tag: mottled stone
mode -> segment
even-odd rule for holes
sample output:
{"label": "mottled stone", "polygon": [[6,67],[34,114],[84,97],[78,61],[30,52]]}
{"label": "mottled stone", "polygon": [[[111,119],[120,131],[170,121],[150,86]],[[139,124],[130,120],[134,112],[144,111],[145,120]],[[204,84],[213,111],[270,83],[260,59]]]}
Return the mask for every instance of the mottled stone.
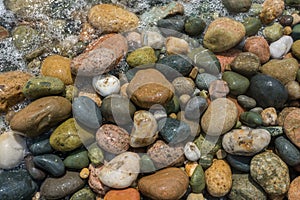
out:
{"label": "mottled stone", "polygon": [[233,174],[232,179],[233,179],[232,188],[228,196],[232,200],[258,200],[256,199],[263,200],[267,200],[267,197],[265,193],[261,187],[251,178],[249,174]]}
{"label": "mottled stone", "polygon": [[175,90],[175,94],[179,97],[184,94],[192,95],[195,89],[195,85],[194,81],[190,78],[182,77],[178,77],[172,81],[172,84]]}
{"label": "mottled stone", "polygon": [[169,16],[168,18],[164,18],[157,21],[157,26],[162,34],[163,36],[168,37],[172,36],[176,37],[180,37],[183,35],[182,33],[184,29],[184,23],[185,19],[183,16],[179,15],[174,15],[176,16]]}
{"label": "mottled stone", "polygon": [[189,183],[189,179],[185,172],[178,168],[168,168],[161,170],[151,175],[141,178],[138,183],[138,187],[141,193],[146,196],[152,199],[157,199],[171,200],[180,199],[185,193],[188,187]]}
{"label": "mottled stone", "polygon": [[186,158],[191,161],[196,161],[200,158],[201,154],[199,149],[198,148],[195,143],[191,142],[190,142],[186,143],[186,144],[184,148],[184,153]]}
{"label": "mottled stone", "polygon": [[261,63],[265,63],[269,60],[270,56],[269,44],[268,43],[263,37],[259,36],[251,36],[253,37],[248,37],[245,42],[244,49],[246,52],[250,52],[257,55],[259,58]]}
{"label": "mottled stone", "polygon": [[199,134],[201,130],[201,128],[199,122],[200,119],[198,120],[187,119],[185,116],[185,112],[183,111],[181,111],[177,113],[177,119],[184,122],[189,125],[191,131],[190,135],[194,137],[199,135]]}
{"label": "mottled stone", "polygon": [[[228,99],[224,98],[218,98],[210,103],[207,110],[205,112],[201,119],[201,126],[204,132],[209,135],[215,136],[219,136],[229,131],[236,123],[238,116],[238,110],[236,106],[233,102]],[[222,113],[222,115],[219,114]]]}
{"label": "mottled stone", "polygon": [[295,40],[297,41],[293,41],[295,42],[293,43],[291,49],[292,47],[292,52],[295,57],[299,59],[300,59],[300,40]]}
{"label": "mottled stone", "polygon": [[222,141],[222,145],[224,149],[226,152],[234,155],[251,156],[255,155],[256,154],[266,148],[269,144],[271,140],[271,136],[267,130],[261,129],[246,130],[240,129],[234,129],[224,135]]}
{"label": "mottled stone", "polygon": [[70,68],[71,63],[71,59],[67,58],[68,57],[63,57],[59,55],[50,55],[52,56],[48,56],[43,62],[40,71],[42,75],[46,76],[55,77],[60,79],[67,85],[73,84],[73,81],[71,73],[71,66]]}
{"label": "mottled stone", "polygon": [[284,122],[285,119],[288,114],[293,111],[299,109],[296,107],[285,107],[278,115],[277,121],[279,126],[283,126]]}
{"label": "mottled stone", "polygon": [[200,118],[205,111],[207,109],[208,105],[206,98],[204,98],[200,96],[194,96],[196,97],[192,97],[187,103],[184,110],[185,112],[185,117],[188,119],[196,120],[199,121],[200,119]]}
{"label": "mottled stone", "polygon": [[216,76],[206,73],[199,73],[196,77],[196,78],[195,82],[198,88],[198,89],[203,90],[208,90],[210,86],[211,83],[218,79]]}
{"label": "mottled stone", "polygon": [[245,35],[246,33],[245,28],[242,23],[239,22],[229,18],[223,17],[219,18],[218,18],[211,23],[210,24],[204,36],[203,42],[204,46],[214,52],[220,52],[225,51],[233,47],[239,43]]}
{"label": "mottled stone", "polygon": [[192,177],[191,175],[190,183],[192,190],[192,192],[196,193],[200,193],[204,190],[205,186],[205,175],[203,170],[201,166],[202,165],[197,165],[193,172]]}
{"label": "mottled stone", "polygon": [[0,74],[0,111],[6,111],[9,107],[14,105],[19,102],[21,102],[25,98],[22,92],[22,88],[31,77],[32,76],[28,73],[23,72],[19,71],[11,71],[9,72],[5,72]]}
{"label": "mottled stone", "polygon": [[289,170],[286,164],[275,154],[269,151],[268,151],[257,155],[252,158],[250,169],[251,177],[263,188],[268,195],[275,196],[279,196],[285,194],[288,190],[290,182],[289,171]]}
{"label": "mottled stone", "polygon": [[39,43],[39,38],[38,31],[35,29],[27,25],[21,25],[16,27],[15,27],[12,32],[12,36],[13,42],[17,49],[25,51],[28,51],[36,45],[36,43]]}
{"label": "mottled stone", "polygon": [[284,131],[287,136],[293,144],[295,144],[299,149],[300,147],[300,126],[299,128],[300,120],[300,109],[298,108],[290,112],[286,116],[283,123]]}
{"label": "mottled stone", "polygon": [[215,197],[221,197],[227,194],[230,190],[232,186],[232,175],[230,167],[225,160],[214,160],[212,164],[205,172],[205,177],[206,187],[210,195],[214,196]]}
{"label": "mottled stone", "polygon": [[89,162],[88,153],[86,150],[78,150],[80,151],[76,151],[66,157],[63,161],[64,164],[66,168],[71,169],[80,170],[84,168],[89,166]]}
{"label": "mottled stone", "polygon": [[13,130],[23,133],[30,137],[36,136],[41,134],[45,131],[56,125],[60,122],[63,121],[69,117],[71,113],[71,103],[66,99],[62,97],[56,96],[51,96],[49,97],[44,97],[37,100],[31,103],[26,107],[14,115],[10,122],[10,125]]}
{"label": "mottled stone", "polygon": [[149,46],[153,48],[154,49],[162,49],[165,43],[165,39],[159,32],[153,31],[144,31],[141,36],[142,38],[142,42],[143,46]]}
{"label": "mottled stone", "polygon": [[191,16],[187,19],[186,19],[184,27],[185,27],[185,31],[188,35],[193,36],[201,35],[205,29],[206,28],[206,24],[204,20],[199,17],[193,16]]}
{"label": "mottled stone", "polygon": [[285,86],[286,90],[287,88],[289,99],[291,100],[295,100],[300,99],[300,86],[299,82],[295,81],[292,81],[288,82]]}
{"label": "mottled stone", "polygon": [[115,32],[122,32],[129,31],[134,29],[138,26],[139,20],[137,16],[135,14],[128,11],[120,7],[110,4],[100,4],[93,6],[89,11],[88,15],[88,19],[91,24],[102,32],[108,33]]}
{"label": "mottled stone", "polygon": [[249,77],[247,76],[251,76],[257,73],[259,69],[260,65],[260,61],[259,57],[255,54],[250,52],[243,52],[239,54],[235,58],[230,65],[232,70],[240,74]]}
{"label": "mottled stone", "polygon": [[270,26],[265,27],[265,29],[263,31],[264,36],[266,40],[270,42],[274,42],[278,40],[282,37],[283,33],[283,29],[282,25],[278,23],[275,23]]}
{"label": "mottled stone", "polygon": [[246,36],[252,36],[257,34],[259,30],[262,26],[261,20],[255,17],[248,17],[244,19],[243,24],[245,26],[246,32]]}
{"label": "mottled stone", "polygon": [[299,67],[298,65],[298,61],[294,58],[289,58],[281,60],[273,59],[268,62],[261,67],[260,70],[262,73],[270,76],[277,79],[283,83],[281,84],[285,84],[289,82],[290,81],[294,81],[296,78],[297,71]]}
{"label": "mottled stone", "polygon": [[263,7],[261,12],[259,16],[261,20],[264,24],[268,24],[272,22],[272,21],[278,17],[283,13],[285,5],[283,0],[266,0],[262,5]]}
{"label": "mottled stone", "polygon": [[83,200],[81,199],[88,200],[94,200],[96,197],[95,193],[93,193],[91,189],[87,187],[84,187],[86,188],[81,188],[83,189],[79,190],[71,196],[70,200]]}
{"label": "mottled stone", "polygon": [[262,118],[260,114],[252,111],[248,111],[241,113],[240,117],[240,121],[244,124],[250,127],[254,128],[258,126],[260,126],[264,123],[263,122]]}
{"label": "mottled stone", "polygon": [[103,167],[103,165],[101,166],[95,166],[92,164],[89,165],[90,174],[88,180],[88,184],[91,189],[97,194],[98,194],[104,197],[105,193],[110,189],[106,186],[99,180],[98,175]]}
{"label": "mottled stone", "polygon": [[263,125],[266,126],[277,125],[277,113],[275,108],[271,107],[269,108],[267,108],[262,111],[261,114]]}

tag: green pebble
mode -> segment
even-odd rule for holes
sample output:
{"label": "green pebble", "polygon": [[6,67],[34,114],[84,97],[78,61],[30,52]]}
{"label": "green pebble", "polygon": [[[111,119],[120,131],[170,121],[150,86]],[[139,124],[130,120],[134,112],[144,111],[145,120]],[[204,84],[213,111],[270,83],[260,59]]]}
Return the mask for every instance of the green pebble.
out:
{"label": "green pebble", "polygon": [[104,156],[102,150],[96,145],[98,144],[94,144],[89,148],[88,153],[88,158],[90,159],[91,163],[97,166],[98,165],[102,164],[104,161]]}
{"label": "green pebble", "polygon": [[195,169],[192,175],[190,180],[190,184],[192,188],[192,192],[195,193],[200,193],[204,190],[205,186],[205,177],[204,172],[201,166],[202,165],[198,165]]}
{"label": "green pebble", "polygon": [[96,196],[94,192],[89,188],[84,188],[80,190],[75,193],[71,196],[70,200],[95,200],[96,198]]}
{"label": "green pebble", "polygon": [[260,20],[260,19],[253,17],[249,17],[245,19],[244,18],[243,24],[246,30],[246,35],[248,36],[252,36],[257,34],[259,30],[262,26],[262,24]]}
{"label": "green pebble", "polygon": [[258,126],[262,125],[262,118],[260,114],[250,111],[249,111],[242,113],[240,116],[240,121],[244,124],[250,127],[253,127],[254,128]]}
{"label": "green pebble", "polygon": [[230,94],[235,95],[239,95],[244,94],[247,90],[250,84],[250,81],[245,77],[235,72],[229,71],[227,71],[223,73],[222,78],[225,82],[226,81],[230,90]]}
{"label": "green pebble", "polygon": [[192,16],[186,20],[184,27],[185,25],[185,31],[188,35],[193,36],[201,35],[203,32],[206,26],[206,23],[201,18]]}
{"label": "green pebble", "polygon": [[263,31],[263,33],[265,37],[269,42],[273,42],[279,39],[283,36],[283,29],[282,25],[278,23],[274,23],[273,25],[269,26],[266,27]]}
{"label": "green pebble", "polygon": [[63,161],[66,168],[73,169],[77,169],[79,170],[88,166],[89,164],[88,152],[85,150],[80,150],[80,151],[72,153],[72,154],[66,157],[64,161]]}
{"label": "green pebble", "polygon": [[153,162],[149,156],[147,155],[143,155],[140,160],[141,172],[147,173],[152,172],[154,172],[156,169],[156,167],[155,167]]}
{"label": "green pebble", "polygon": [[43,77],[34,77],[30,78],[24,86],[22,90],[23,93],[25,97],[34,99],[46,96],[55,95],[57,95],[63,92],[65,88],[65,86],[63,82],[59,79],[54,77],[41,76]]}
{"label": "green pebble", "polygon": [[134,67],[147,64],[155,63],[157,60],[157,58],[154,49],[148,46],[147,46],[140,48],[130,53],[129,54],[126,60],[128,64],[132,67]]}
{"label": "green pebble", "polygon": [[238,0],[240,1],[232,0],[222,0],[222,2],[225,8],[230,12],[238,13],[243,12],[247,12],[250,8],[252,4],[252,1],[250,0]]}
{"label": "green pebble", "polygon": [[35,45],[36,45],[39,39],[38,36],[38,32],[34,29],[29,26],[22,25],[15,28],[12,33],[13,42],[17,49],[28,50],[30,50]]}
{"label": "green pebble", "polygon": [[199,166],[200,165],[204,168],[202,169],[206,169],[208,168],[212,165],[214,157],[212,154],[209,154],[205,155],[201,155],[201,156],[198,162],[199,162]]}

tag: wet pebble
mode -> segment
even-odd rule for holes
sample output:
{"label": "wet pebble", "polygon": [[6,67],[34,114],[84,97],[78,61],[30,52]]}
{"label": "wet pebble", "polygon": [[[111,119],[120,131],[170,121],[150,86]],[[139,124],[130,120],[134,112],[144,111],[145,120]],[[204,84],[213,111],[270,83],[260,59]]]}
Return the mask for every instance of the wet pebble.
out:
{"label": "wet pebble", "polygon": [[202,34],[205,28],[206,28],[206,24],[204,20],[199,17],[191,16],[185,22],[184,29],[187,34],[191,36],[196,36]]}
{"label": "wet pebble", "polygon": [[288,193],[288,199],[291,200],[297,200],[299,198],[300,192],[299,188],[300,182],[300,176],[297,177],[291,182],[290,187]]}
{"label": "wet pebble", "polygon": [[220,98],[226,98],[230,91],[229,87],[226,81],[222,80],[215,80],[211,82],[208,89],[211,100],[214,100]]}
{"label": "wet pebble", "polygon": [[289,99],[291,100],[295,100],[300,99],[300,86],[299,82],[295,81],[291,81],[289,82],[288,82],[285,86],[288,92]]}
{"label": "wet pebble", "polygon": [[144,46],[144,47],[139,48],[135,50],[134,51],[129,53],[126,59],[127,63],[132,67],[134,67],[142,65],[151,64],[156,62],[157,61],[157,57],[156,57],[154,49],[148,46]]}
{"label": "wet pebble", "polygon": [[244,108],[247,109],[251,109],[255,107],[256,106],[256,102],[255,99],[252,98],[245,95],[239,95],[237,98],[238,103]]}
{"label": "wet pebble", "polygon": [[46,140],[43,140],[35,142],[31,145],[29,147],[30,152],[34,155],[38,155],[43,154],[52,153],[54,150],[50,144],[50,143],[49,139],[44,139]]}
{"label": "wet pebble", "polygon": [[294,41],[294,43],[292,45],[291,49],[294,56],[299,59],[300,57],[300,40],[296,40],[298,41]]}
{"label": "wet pebble", "polygon": [[195,87],[195,85],[194,81],[190,78],[182,77],[178,77],[172,81],[172,85],[173,85],[175,90],[175,94],[180,97],[181,95],[185,94],[192,95],[194,91]]}
{"label": "wet pebble", "polygon": [[200,158],[201,154],[199,149],[198,148],[195,143],[191,142],[190,142],[186,143],[186,144],[184,148],[184,153],[186,158],[191,161],[196,161]]}
{"label": "wet pebble", "polygon": [[287,139],[282,136],[281,136],[275,139],[275,147],[278,154],[283,161],[290,166],[296,166],[300,164],[300,151]]}
{"label": "wet pebble", "polygon": [[83,200],[81,199],[88,200],[93,200],[97,197],[96,196],[91,189],[86,187],[87,188],[83,188],[79,190],[71,196],[70,200]]}
{"label": "wet pebble", "polygon": [[100,171],[103,167],[103,165],[101,166],[94,166],[92,163],[91,165],[90,163],[89,168],[90,173],[88,179],[88,184],[91,189],[97,194],[104,196],[105,194],[110,188],[106,186],[100,181],[98,176],[100,172]]}
{"label": "wet pebble", "polygon": [[277,125],[277,113],[275,108],[272,107],[264,109],[261,113],[262,121],[262,122],[264,126],[272,126]]}
{"label": "wet pebble", "polygon": [[275,23],[270,26],[267,26],[263,31],[264,36],[266,40],[270,42],[274,42],[278,40],[282,37],[283,33],[283,28],[279,23]]}
{"label": "wet pebble", "polygon": [[111,190],[104,196],[104,200],[140,200],[140,195],[138,191],[136,189],[132,188],[126,188],[128,189],[118,190]]}
{"label": "wet pebble", "polygon": [[31,155],[27,155],[24,160],[25,160],[25,164],[26,168],[27,171],[34,180],[44,180],[46,178],[47,174],[43,171],[35,166],[34,161],[33,163],[33,158],[35,158]]}
{"label": "wet pebble", "polygon": [[88,167],[89,163],[88,152],[85,150],[79,150],[81,151],[74,152],[66,157],[63,161],[64,164],[66,168],[70,169],[81,170],[83,168]]}
{"label": "wet pebble", "polygon": [[193,172],[190,181],[189,185],[190,183],[192,190],[192,192],[197,193],[202,193],[205,188],[205,176],[203,168],[202,169],[201,165],[197,165]]}
{"label": "wet pebble", "polygon": [[271,23],[271,22],[282,14],[284,10],[284,1],[282,0],[267,0],[262,4],[262,8],[263,7],[261,12],[259,15],[259,16],[261,20],[264,24],[268,24]]}
{"label": "wet pebble", "polygon": [[45,154],[43,155],[39,155],[34,157],[33,160],[34,164],[41,169],[42,169],[50,174],[55,177],[59,177],[65,174],[65,166],[61,158],[54,154]]}
{"label": "wet pebble", "polygon": [[142,34],[142,44],[145,46],[149,46],[153,48],[154,49],[162,49],[162,48],[164,45],[165,39],[159,32],[151,31],[143,31]]}
{"label": "wet pebble", "polygon": [[239,171],[249,173],[250,171],[250,164],[252,157],[248,156],[240,156],[228,154],[226,158],[227,162],[229,163],[231,167]]}
{"label": "wet pebble", "polygon": [[250,127],[254,128],[263,124],[262,116],[258,113],[250,111],[245,111],[247,112],[243,112],[240,116],[240,121],[244,124]]}
{"label": "wet pebble", "polygon": [[225,7],[228,11],[237,13],[242,12],[247,12],[250,8],[252,4],[252,1],[250,0],[245,0],[237,2],[238,1],[232,0],[223,0],[222,2]]}
{"label": "wet pebble", "polygon": [[230,90],[230,94],[235,95],[239,95],[244,94],[247,90],[250,84],[249,80],[245,77],[235,72],[229,71],[227,71],[223,73],[222,78],[225,82],[226,81]]}
{"label": "wet pebble", "polygon": [[243,24],[245,26],[246,32],[246,36],[252,36],[257,34],[259,30],[262,26],[262,24],[260,20],[261,19],[259,19],[255,17],[248,17],[244,19]]}

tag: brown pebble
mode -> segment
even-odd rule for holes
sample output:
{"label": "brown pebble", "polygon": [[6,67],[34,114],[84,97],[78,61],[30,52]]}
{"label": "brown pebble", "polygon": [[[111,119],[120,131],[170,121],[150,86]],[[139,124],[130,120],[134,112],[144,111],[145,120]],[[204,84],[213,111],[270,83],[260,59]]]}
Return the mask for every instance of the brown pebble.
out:
{"label": "brown pebble", "polygon": [[284,121],[287,115],[291,112],[299,108],[296,107],[287,107],[283,109],[279,114],[277,120],[279,126],[283,126]]}
{"label": "brown pebble", "polygon": [[290,187],[288,193],[288,199],[291,200],[299,200],[300,192],[300,176],[299,176],[293,180],[290,185]]}
{"label": "brown pebble", "polygon": [[300,148],[300,108],[297,108],[289,113],[286,117],[283,124],[284,131],[287,136],[291,141],[293,143],[299,148]]}
{"label": "brown pebble", "polygon": [[292,32],[292,28],[290,26],[286,26],[285,28],[284,26],[283,33],[285,35],[290,35]]}
{"label": "brown pebble", "polygon": [[8,36],[9,38],[9,33],[7,29],[6,29],[2,26],[0,26],[0,40],[3,39],[7,38]]}
{"label": "brown pebble", "polygon": [[260,36],[253,36],[246,39],[244,47],[244,51],[249,52],[256,54],[259,58],[261,62],[261,63],[265,63],[269,60],[270,56],[269,44],[268,44],[267,40]]}

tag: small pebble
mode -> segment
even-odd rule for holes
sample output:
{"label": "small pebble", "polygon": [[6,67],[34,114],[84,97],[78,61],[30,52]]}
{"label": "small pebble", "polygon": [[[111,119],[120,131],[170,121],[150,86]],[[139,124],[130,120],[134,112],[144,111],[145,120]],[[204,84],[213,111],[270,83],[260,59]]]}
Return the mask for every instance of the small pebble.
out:
{"label": "small pebble", "polygon": [[88,178],[90,173],[88,168],[82,168],[80,172],[80,177],[83,179],[87,179]]}
{"label": "small pebble", "polygon": [[272,126],[277,125],[277,116],[276,109],[272,107],[264,109],[261,113],[263,124],[265,126]]}
{"label": "small pebble", "polygon": [[192,142],[188,142],[188,144],[187,142],[184,148],[184,153],[187,159],[191,161],[196,161],[200,158],[201,154],[200,151],[196,145]]}
{"label": "small pebble", "polygon": [[119,93],[120,89],[120,82],[118,78],[112,75],[101,75],[99,76],[95,76],[93,79],[93,86],[96,92],[103,97],[110,96],[108,95]]}
{"label": "small pebble", "polygon": [[228,85],[226,81],[222,80],[214,80],[216,81],[212,81],[209,87],[209,94],[211,99],[214,100],[220,98],[224,98],[229,94],[230,90]]}

